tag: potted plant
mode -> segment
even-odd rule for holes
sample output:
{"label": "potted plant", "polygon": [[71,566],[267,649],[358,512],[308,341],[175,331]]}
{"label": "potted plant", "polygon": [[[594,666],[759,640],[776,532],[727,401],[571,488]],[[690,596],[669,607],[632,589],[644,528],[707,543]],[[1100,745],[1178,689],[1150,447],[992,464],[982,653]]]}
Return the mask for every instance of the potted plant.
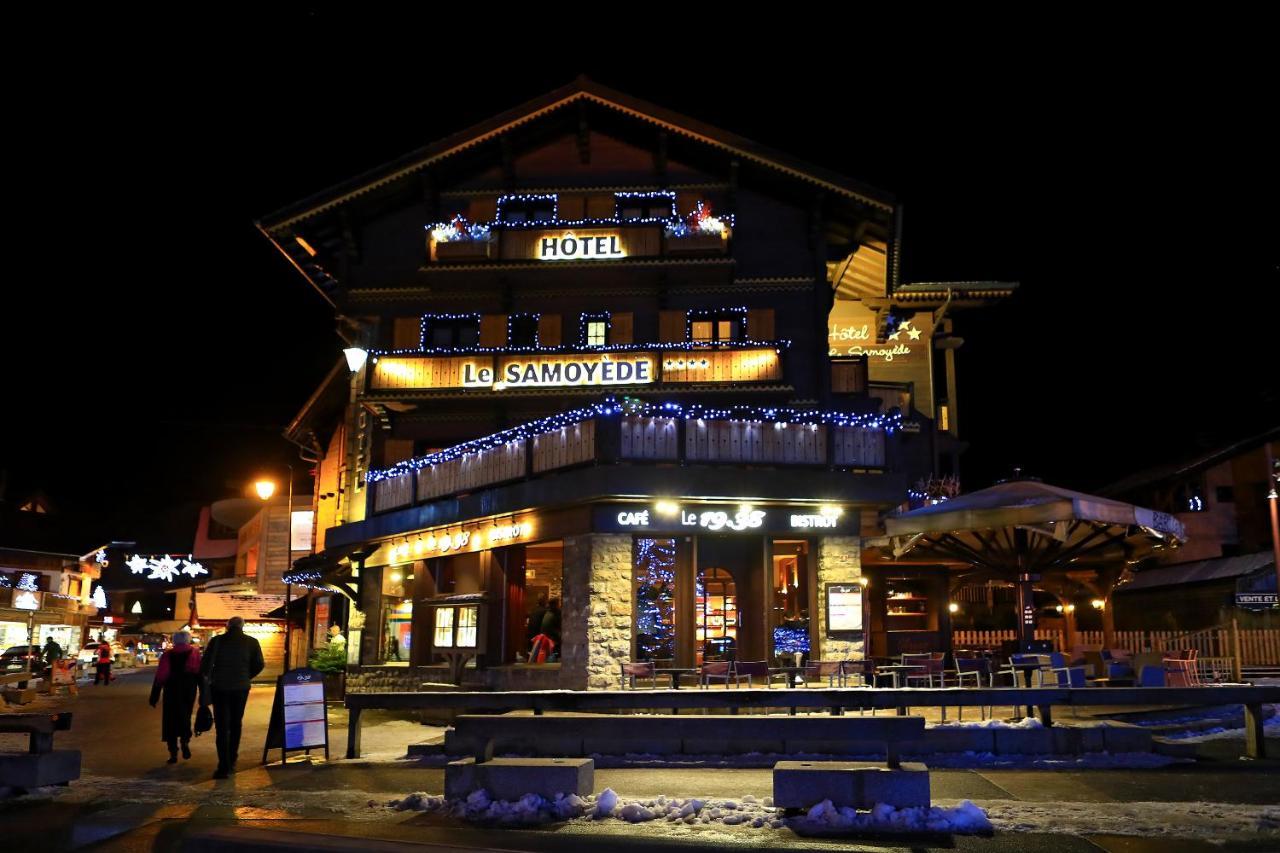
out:
{"label": "potted plant", "polygon": [[309,667],[324,674],[324,679],[326,698],[330,700],[342,700],[345,696],[345,677],[347,662],[347,651],[345,643],[335,643],[331,641],[314,649],[308,663]]}
{"label": "potted plant", "polygon": [[486,225],[470,223],[460,215],[456,215],[449,223],[437,224],[429,229],[429,247],[431,260],[439,262],[484,260],[490,257],[493,244],[490,228]]}
{"label": "potted plant", "polygon": [[665,231],[667,254],[678,255],[705,254],[723,254],[726,250],[731,231],[730,221],[713,216],[710,205],[699,200],[695,210],[686,217],[667,227]]}

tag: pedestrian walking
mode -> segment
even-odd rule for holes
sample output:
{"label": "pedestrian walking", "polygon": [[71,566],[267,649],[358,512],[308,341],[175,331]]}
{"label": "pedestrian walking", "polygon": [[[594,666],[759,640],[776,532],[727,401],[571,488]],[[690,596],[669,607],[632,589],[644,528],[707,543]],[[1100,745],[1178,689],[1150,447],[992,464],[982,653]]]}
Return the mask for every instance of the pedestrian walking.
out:
{"label": "pedestrian walking", "polygon": [[265,665],[261,648],[257,639],[244,634],[242,617],[232,617],[227,624],[226,631],[211,640],[201,663],[201,672],[208,689],[202,704],[212,703],[218,756],[218,766],[213,778],[224,779],[234,772],[241,735],[243,716],[249,695],[252,679],[262,671]]}
{"label": "pedestrian walking", "polygon": [[113,651],[110,643],[100,636],[96,656],[96,670],[94,682],[95,687],[101,679],[104,686],[108,686],[112,679],[111,670],[113,659]]}
{"label": "pedestrian walking", "polygon": [[161,656],[150,694],[150,704],[153,709],[163,696],[161,736],[168,746],[170,764],[176,763],[179,745],[184,759],[190,759],[191,719],[200,684],[201,660],[200,651],[190,644],[190,633],[180,630],[172,636],[173,646]]}
{"label": "pedestrian walking", "polygon": [[63,655],[63,648],[50,636],[46,638],[42,652],[46,673],[51,673],[54,662],[61,659]]}

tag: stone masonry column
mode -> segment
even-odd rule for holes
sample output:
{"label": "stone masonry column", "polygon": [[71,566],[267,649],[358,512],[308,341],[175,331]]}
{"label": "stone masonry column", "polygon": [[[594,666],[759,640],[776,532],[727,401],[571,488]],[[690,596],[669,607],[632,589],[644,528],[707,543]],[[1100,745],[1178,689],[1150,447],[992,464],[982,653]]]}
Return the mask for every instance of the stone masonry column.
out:
{"label": "stone masonry column", "polygon": [[820,539],[817,545],[816,575],[818,599],[817,615],[818,645],[810,657],[815,660],[842,660],[863,658],[865,653],[865,640],[832,639],[827,637],[826,608],[824,585],[828,583],[856,583],[861,575],[861,540],[857,537],[828,536]]}
{"label": "stone masonry column", "polygon": [[565,689],[616,689],[621,686],[620,663],[630,660],[632,650],[632,537],[625,534],[589,534],[564,538],[560,688]]}

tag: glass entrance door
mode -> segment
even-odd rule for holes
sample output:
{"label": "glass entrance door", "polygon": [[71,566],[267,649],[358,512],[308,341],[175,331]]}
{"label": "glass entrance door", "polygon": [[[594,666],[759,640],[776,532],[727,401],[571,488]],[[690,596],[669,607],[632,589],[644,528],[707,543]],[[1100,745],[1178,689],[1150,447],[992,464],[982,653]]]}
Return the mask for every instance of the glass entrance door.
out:
{"label": "glass entrance door", "polygon": [[696,648],[698,665],[704,660],[736,660],[739,622],[738,594],[736,585],[731,574],[725,569],[712,567],[698,571],[696,594]]}

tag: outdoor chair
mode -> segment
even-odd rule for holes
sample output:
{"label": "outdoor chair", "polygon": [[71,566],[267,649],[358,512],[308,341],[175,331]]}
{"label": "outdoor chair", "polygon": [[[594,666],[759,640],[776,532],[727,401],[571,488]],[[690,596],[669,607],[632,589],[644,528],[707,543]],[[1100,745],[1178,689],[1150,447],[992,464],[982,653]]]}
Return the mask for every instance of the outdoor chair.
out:
{"label": "outdoor chair", "polygon": [[925,687],[944,686],[945,672],[945,653],[931,653],[922,657],[914,656],[916,660],[907,661],[907,655],[903,655],[903,664],[914,663],[924,666],[924,670],[908,671],[905,680],[908,687],[912,686],[913,680],[919,687],[919,682],[923,681]]}
{"label": "outdoor chair", "polygon": [[749,688],[754,686],[756,678],[762,680],[767,689],[772,687],[772,677],[785,677],[785,673],[771,671],[767,661],[736,661],[733,671],[739,682],[744,679]]}
{"label": "outdoor chair", "polygon": [[738,678],[735,672],[733,661],[703,661],[699,673],[699,688],[708,689],[713,682],[723,683],[727,688],[732,682],[736,685]]}
{"label": "outdoor chair", "polygon": [[804,682],[806,687],[823,686],[823,679],[826,679],[826,687],[845,687],[842,663],[838,661],[811,661],[806,666],[804,672]]}
{"label": "outdoor chair", "polygon": [[[955,660],[956,668],[946,673],[955,677],[957,687],[965,687],[967,679],[975,689],[985,686],[994,687],[994,674],[991,661],[984,658],[959,658]],[[979,706],[981,719],[985,720],[989,712],[994,716],[991,706]],[[964,706],[957,706],[957,720],[963,720],[963,712]]]}
{"label": "outdoor chair", "polygon": [[1163,660],[1167,686],[1178,687],[1200,686],[1201,682],[1199,677],[1197,660],[1197,650],[1185,650],[1182,657],[1167,653]]}
{"label": "outdoor chair", "polygon": [[857,679],[857,685],[864,687],[875,687],[875,661],[870,659],[841,660],[841,675],[846,687],[852,679]]}
{"label": "outdoor chair", "polygon": [[637,679],[649,679],[651,683],[651,689],[657,689],[656,665],[651,660],[642,662],[629,662],[621,664],[622,683],[624,688],[637,689]]}
{"label": "outdoor chair", "polygon": [[1084,666],[1069,666],[1065,654],[1054,652],[1049,655],[1049,666],[1038,671],[1040,686],[1046,686],[1064,688],[1082,688],[1090,686],[1087,681]]}

